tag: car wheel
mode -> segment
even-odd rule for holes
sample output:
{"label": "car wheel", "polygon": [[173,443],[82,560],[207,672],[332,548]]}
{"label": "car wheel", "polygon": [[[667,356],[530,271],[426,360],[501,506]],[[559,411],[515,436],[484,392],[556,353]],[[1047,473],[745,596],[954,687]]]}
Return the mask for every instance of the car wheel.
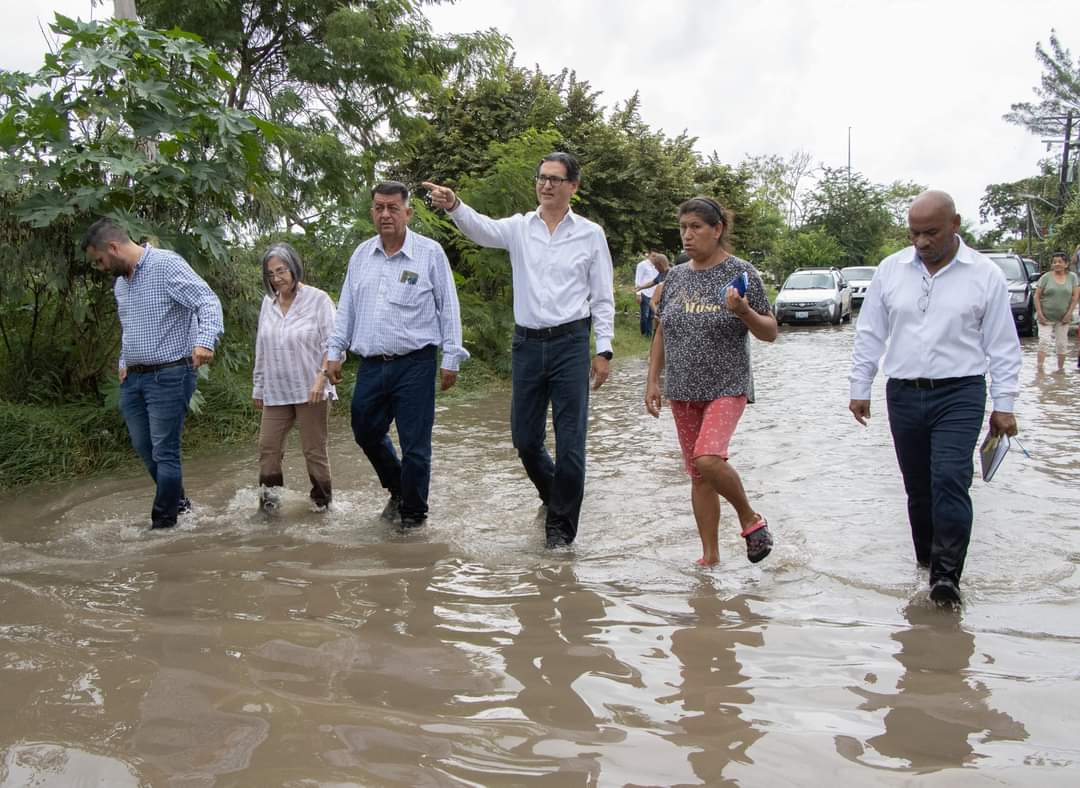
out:
{"label": "car wheel", "polygon": [[834,308],[835,313],[830,320],[833,325],[837,325],[841,322],[842,318],[842,305],[836,304]]}

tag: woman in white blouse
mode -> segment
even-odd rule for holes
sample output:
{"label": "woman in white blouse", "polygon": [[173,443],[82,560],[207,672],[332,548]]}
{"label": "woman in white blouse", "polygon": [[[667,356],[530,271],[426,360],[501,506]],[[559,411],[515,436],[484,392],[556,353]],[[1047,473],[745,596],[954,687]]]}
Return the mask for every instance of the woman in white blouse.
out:
{"label": "woman in white blouse", "polygon": [[262,277],[267,294],[262,302],[257,332],[253,395],[255,407],[262,411],[259,439],[260,471],[260,508],[270,513],[281,505],[277,489],[284,485],[282,466],[285,442],[294,422],[299,425],[302,446],[311,486],[312,511],[325,511],[331,502],[331,479],[328,455],[328,425],[329,401],[338,397],[325,375],[325,343],[334,325],[336,307],[325,292],[303,283],[303,264],[297,252],[285,242],[271,245],[262,258]]}

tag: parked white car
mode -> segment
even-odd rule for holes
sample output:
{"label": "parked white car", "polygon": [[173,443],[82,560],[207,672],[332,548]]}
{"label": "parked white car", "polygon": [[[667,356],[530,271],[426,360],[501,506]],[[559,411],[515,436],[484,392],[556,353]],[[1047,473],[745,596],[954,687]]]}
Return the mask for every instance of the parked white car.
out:
{"label": "parked white car", "polygon": [[798,269],[790,275],[777,295],[774,307],[777,323],[824,322],[838,324],[843,320],[851,320],[851,290],[839,268],[819,268],[815,269]]}
{"label": "parked white car", "polygon": [[852,266],[841,269],[842,274],[847,281],[851,289],[852,307],[860,308],[865,297],[867,289],[877,269],[876,266]]}

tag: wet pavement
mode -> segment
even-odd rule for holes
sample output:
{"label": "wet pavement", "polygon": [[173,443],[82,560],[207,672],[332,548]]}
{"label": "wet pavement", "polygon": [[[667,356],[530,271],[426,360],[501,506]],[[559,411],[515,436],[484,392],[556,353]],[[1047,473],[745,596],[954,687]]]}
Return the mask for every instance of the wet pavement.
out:
{"label": "wet pavement", "polygon": [[171,534],[146,530],[151,484],[140,475],[23,491],[0,501],[0,786],[226,786],[793,785],[825,780],[844,785],[1077,785],[1080,781],[1075,709],[1080,708],[1080,372],[1034,374],[1035,342],[1024,339],[1023,391],[1016,409],[1030,460],[1011,452],[992,484],[974,484],[975,532],[964,577],[965,605],[957,614],[932,608],[913,556],[879,380],[871,425],[863,429],[847,414],[847,370],[854,329],[826,326],[784,329],[775,345],[753,345],[758,402],[748,408],[730,448],[753,502],[770,520],[778,546],[761,565],[749,565],[730,507],[722,510],[720,566],[695,567],[700,552],[670,412],[654,421],[641,406],[645,359],[619,359],[611,381],[593,398],[587,489],[578,544],[566,551],[546,552],[537,500],[509,443],[507,391],[440,407],[437,417],[431,520],[426,528],[404,534],[379,519],[385,497],[345,429],[331,436],[336,508],[326,516],[308,513],[299,446],[291,444],[285,478],[294,486],[279,517],[256,515],[255,447],[186,463],[186,483],[197,509]]}

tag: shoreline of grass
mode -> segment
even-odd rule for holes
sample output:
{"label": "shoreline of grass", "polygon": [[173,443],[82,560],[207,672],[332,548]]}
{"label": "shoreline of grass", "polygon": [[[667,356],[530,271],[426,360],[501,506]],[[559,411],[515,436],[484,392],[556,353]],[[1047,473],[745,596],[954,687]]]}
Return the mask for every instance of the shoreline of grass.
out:
{"label": "shoreline of grass", "polygon": [[[115,471],[136,472],[143,467],[131,447],[126,427],[117,408],[94,402],[31,404],[0,401],[0,494],[9,494],[32,485],[99,478]],[[256,438],[261,416],[251,403],[251,371],[216,368],[197,385],[202,398],[197,412],[189,413],[184,435],[184,460],[190,461]],[[437,392],[437,402],[450,405],[510,387],[510,380],[476,359],[469,360],[464,367],[456,385],[448,392]],[[614,349],[617,359],[642,355],[648,352],[648,340],[639,334],[637,313],[617,313]],[[347,403],[355,374],[355,364],[349,364],[338,396]],[[331,417],[335,423],[348,423],[348,408],[332,408]]]}

